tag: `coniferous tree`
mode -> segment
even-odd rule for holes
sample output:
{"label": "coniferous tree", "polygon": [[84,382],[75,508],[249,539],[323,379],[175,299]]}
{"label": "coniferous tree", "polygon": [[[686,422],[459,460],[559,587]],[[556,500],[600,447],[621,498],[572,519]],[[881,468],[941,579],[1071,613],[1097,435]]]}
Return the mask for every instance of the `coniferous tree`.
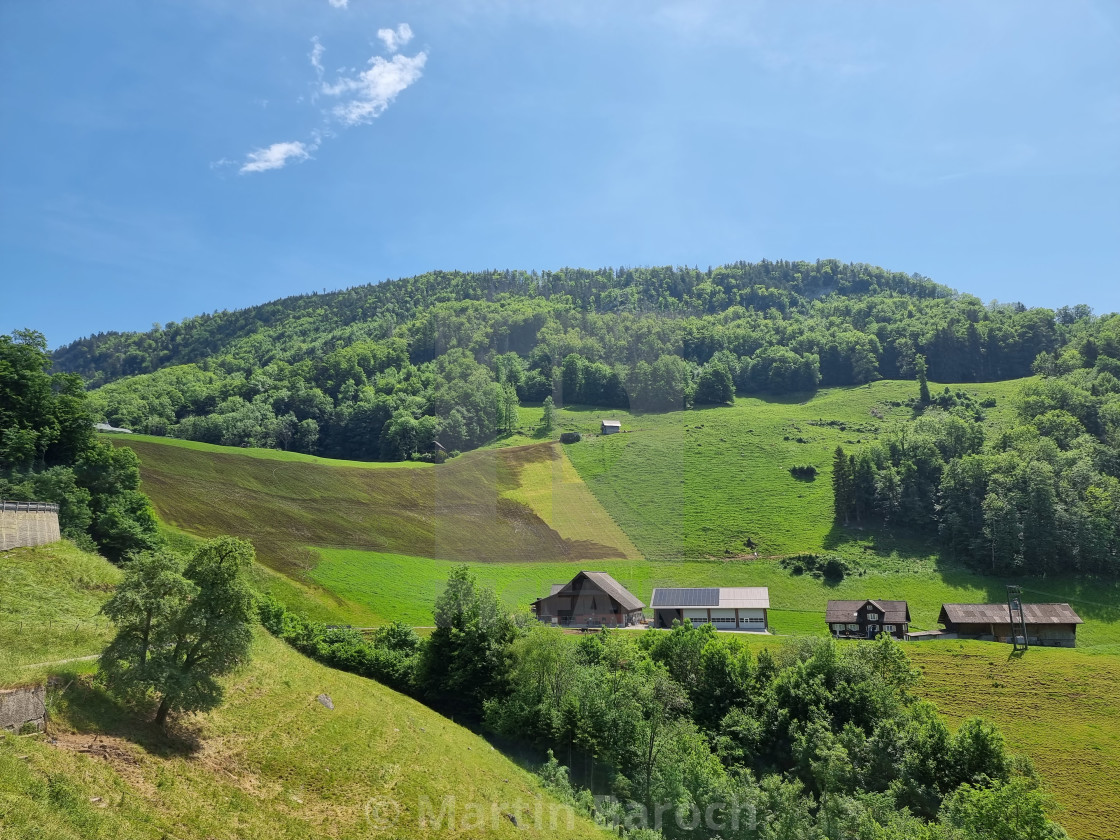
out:
{"label": "coniferous tree", "polygon": [[928,406],[931,401],[931,397],[927,379],[927,363],[925,357],[918,353],[915,357],[914,366],[916,375],[916,379],[919,385],[919,401],[922,406]]}

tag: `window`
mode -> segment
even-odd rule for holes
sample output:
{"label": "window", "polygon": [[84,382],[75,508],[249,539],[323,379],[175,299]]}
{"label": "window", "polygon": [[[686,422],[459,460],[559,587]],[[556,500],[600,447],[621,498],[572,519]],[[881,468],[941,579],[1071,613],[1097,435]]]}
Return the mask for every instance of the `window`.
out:
{"label": "window", "polygon": [[837,623],[832,625],[833,630],[839,632],[845,630],[845,625]]}
{"label": "window", "polygon": [[878,631],[878,624],[869,624],[868,627],[868,631],[873,633]]}
{"label": "window", "polygon": [[848,624],[847,627],[849,631],[857,631],[861,628],[859,624],[854,623],[852,624]]}
{"label": "window", "polygon": [[763,624],[765,620],[761,617],[749,617],[744,620],[750,623]]}
{"label": "window", "polygon": [[869,621],[877,621],[879,618],[879,613],[872,613],[870,612],[866,614]]}
{"label": "window", "polygon": [[893,633],[895,630],[895,625],[891,624],[885,624],[883,627],[884,632]]}

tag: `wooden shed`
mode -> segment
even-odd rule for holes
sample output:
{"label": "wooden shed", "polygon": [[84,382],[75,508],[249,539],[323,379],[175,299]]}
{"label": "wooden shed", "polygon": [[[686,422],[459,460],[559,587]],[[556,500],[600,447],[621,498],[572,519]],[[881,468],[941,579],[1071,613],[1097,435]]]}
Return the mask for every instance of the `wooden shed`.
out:
{"label": "wooden shed", "polygon": [[551,594],[538,599],[531,604],[531,608],[539,621],[567,627],[620,627],[641,623],[644,604],[607,573],[582,571],[566,584],[553,584]]}
{"label": "wooden shed", "polygon": [[607,435],[617,433],[621,431],[621,422],[617,420],[602,420],[601,425],[601,435]]}
{"label": "wooden shed", "polygon": [[910,619],[907,602],[896,600],[869,599],[867,600],[828,600],[826,607],[826,619],[830,633],[839,638],[875,638],[882,632],[899,639],[905,639],[908,630]]}
{"label": "wooden shed", "polygon": [[654,627],[670,628],[674,621],[689,621],[693,624],[709,623],[721,630],[742,630],[758,632],[768,632],[767,611],[770,605],[767,587],[723,587],[719,588],[657,588],[653,590],[651,605],[654,611]]}
{"label": "wooden shed", "polygon": [[[1012,636],[1011,621],[1008,604],[943,604],[937,621],[945,626],[944,636],[1010,643]],[[1023,616],[1026,627],[1027,645],[1073,647],[1076,643],[1076,626],[1084,622],[1067,603],[1050,603],[1046,604],[1022,604]]]}

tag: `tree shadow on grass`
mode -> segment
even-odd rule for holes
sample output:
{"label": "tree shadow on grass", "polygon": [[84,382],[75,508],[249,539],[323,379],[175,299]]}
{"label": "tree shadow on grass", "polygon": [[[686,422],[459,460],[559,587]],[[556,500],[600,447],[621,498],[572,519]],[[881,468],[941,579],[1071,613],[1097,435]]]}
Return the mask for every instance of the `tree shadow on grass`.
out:
{"label": "tree shadow on grass", "polygon": [[170,718],[166,729],[162,729],[153,723],[155,707],[153,703],[131,705],[116,700],[97,684],[95,675],[65,671],[52,674],[48,702],[50,716],[63,720],[79,734],[94,736],[107,736],[124,740],[139,746],[147,753],[163,758],[191,756],[202,747],[201,727],[189,720]]}

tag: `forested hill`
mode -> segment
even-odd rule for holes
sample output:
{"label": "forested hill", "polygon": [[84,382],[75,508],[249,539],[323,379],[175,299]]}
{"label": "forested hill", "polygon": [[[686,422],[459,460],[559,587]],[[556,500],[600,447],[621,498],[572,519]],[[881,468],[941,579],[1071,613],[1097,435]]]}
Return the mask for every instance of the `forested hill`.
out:
{"label": "forested hill", "polygon": [[92,385],[173,365],[196,362],[228,351],[264,365],[276,358],[291,362],[355,340],[388,338],[395,329],[434,305],[466,301],[499,301],[514,298],[545,301],[582,312],[712,315],[736,306],[759,312],[775,312],[784,317],[808,311],[810,302],[829,297],[862,298],[880,296],[943,299],[953,297],[954,291],[919,275],[909,275],[863,264],[843,264],[832,259],[814,262],[742,262],[707,270],[667,267],[544,271],[436,272],[333,292],[298,295],[240,310],[203,314],[141,333],[99,333],[57,349],[54,354],[56,370],[81,374]]}
{"label": "forested hill", "polygon": [[442,458],[444,452],[471,449],[516,426],[518,404],[546,400],[652,412],[731,402],[736,393],[787,393],[913,376],[923,356],[931,380],[945,382],[996,380],[1030,375],[1034,362],[1099,336],[1103,354],[1113,356],[1117,319],[1094,318],[1088,306],[1052,310],[983,302],[922,278],[861,264],[818,262],[740,263],[704,271],[685,268],[570,270],[547,273],[434,273],[335,293],[294,297],[253,308],[201,316],[144,333],[98,335],[55,352],[55,368],[84,375],[100,419],[138,431],[229,445],[273,447],[354,459]]}

